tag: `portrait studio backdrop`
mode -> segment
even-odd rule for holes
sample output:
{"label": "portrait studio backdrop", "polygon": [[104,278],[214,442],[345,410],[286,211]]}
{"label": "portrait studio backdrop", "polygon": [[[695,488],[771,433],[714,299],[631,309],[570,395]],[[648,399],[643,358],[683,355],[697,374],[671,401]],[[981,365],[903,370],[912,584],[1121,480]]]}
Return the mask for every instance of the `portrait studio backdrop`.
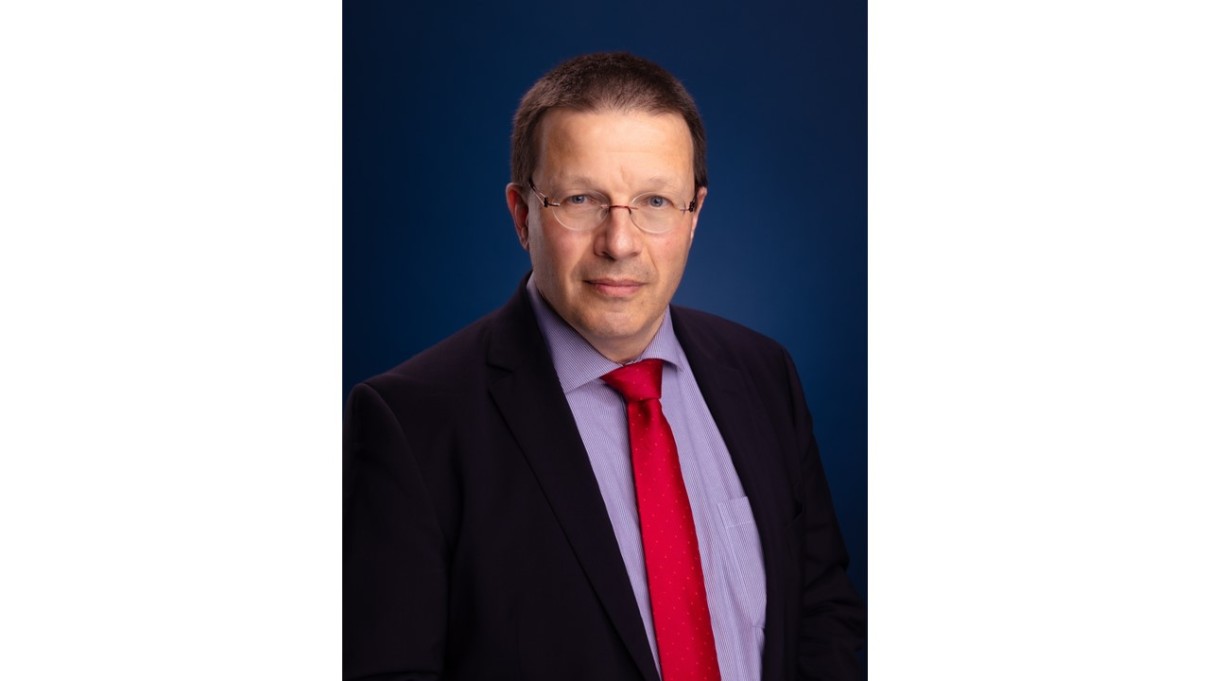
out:
{"label": "portrait studio backdrop", "polygon": [[619,1],[605,5],[543,2],[465,4],[349,1],[344,4],[343,395],[356,383],[396,365],[504,303],[529,267],[506,211],[511,113],[530,84],[562,59],[591,51],[626,50],[656,61],[681,79],[696,99],[708,132],[709,190],[681,288],[673,302],[718,314],[766,334],[786,346],[796,362],[810,408],[839,518],[852,559],[850,573],[861,595],[866,596],[867,305],[866,297],[866,3],[747,3],[743,9],[712,3]]}

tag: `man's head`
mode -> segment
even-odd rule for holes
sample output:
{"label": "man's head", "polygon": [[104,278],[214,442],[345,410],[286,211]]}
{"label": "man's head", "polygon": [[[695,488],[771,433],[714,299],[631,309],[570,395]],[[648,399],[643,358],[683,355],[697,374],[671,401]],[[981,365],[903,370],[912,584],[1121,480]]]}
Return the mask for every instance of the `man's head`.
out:
{"label": "man's head", "polygon": [[[507,187],[507,199],[521,245],[530,253],[537,289],[556,312],[607,358],[620,362],[635,358],[651,340],[680,281],[706,191],[704,130],[692,100],[679,82],[655,64],[628,54],[601,54],[574,58],[543,77],[524,97],[514,120],[512,182]],[[605,205],[587,223],[569,220],[572,205]],[[658,212],[666,216],[659,223],[647,217]]]}
{"label": "man's head", "polygon": [[567,109],[575,111],[642,111],[652,113],[676,113],[684,119],[693,141],[693,166],[695,189],[708,185],[705,129],[695,103],[685,88],[672,74],[653,62],[627,53],[594,53],[573,58],[557,66],[537,81],[523,97],[513,119],[511,158],[511,182],[522,185],[528,182],[537,163],[540,125],[546,113],[553,109]]}

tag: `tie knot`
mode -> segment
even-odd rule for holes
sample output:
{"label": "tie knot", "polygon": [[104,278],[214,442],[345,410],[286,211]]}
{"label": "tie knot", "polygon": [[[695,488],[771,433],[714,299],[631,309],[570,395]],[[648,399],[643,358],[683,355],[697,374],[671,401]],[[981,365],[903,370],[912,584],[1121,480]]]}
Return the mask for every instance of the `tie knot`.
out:
{"label": "tie knot", "polygon": [[624,366],[605,374],[602,378],[609,386],[621,394],[627,403],[652,399],[659,399],[661,395],[663,360],[657,359],[649,359]]}

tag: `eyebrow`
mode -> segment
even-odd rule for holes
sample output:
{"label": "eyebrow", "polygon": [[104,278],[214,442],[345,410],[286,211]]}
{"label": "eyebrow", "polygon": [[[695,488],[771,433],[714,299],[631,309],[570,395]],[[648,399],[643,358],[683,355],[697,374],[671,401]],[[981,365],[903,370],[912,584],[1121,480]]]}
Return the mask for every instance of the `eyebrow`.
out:
{"label": "eyebrow", "polygon": [[[554,186],[560,189],[567,189],[571,188],[600,190],[595,189],[598,185],[588,177],[581,175],[562,177],[556,175],[549,180]],[[651,191],[655,189],[674,189],[679,188],[679,183],[666,176],[653,176],[646,179],[640,186],[651,188],[643,191]]]}
{"label": "eyebrow", "polygon": [[549,180],[560,188],[569,187],[586,188],[591,187],[595,184],[586,177],[578,175],[574,176],[563,177],[556,175]]}

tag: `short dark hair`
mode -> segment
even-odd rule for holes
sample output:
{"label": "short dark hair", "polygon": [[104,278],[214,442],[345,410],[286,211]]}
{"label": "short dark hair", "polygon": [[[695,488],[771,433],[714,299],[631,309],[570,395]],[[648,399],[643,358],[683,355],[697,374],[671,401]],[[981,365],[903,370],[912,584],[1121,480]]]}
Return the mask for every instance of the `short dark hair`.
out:
{"label": "short dark hair", "polygon": [[544,114],[555,107],[580,111],[638,111],[681,114],[688,126],[692,139],[695,189],[707,186],[705,129],[696,105],[683,84],[665,69],[651,61],[625,52],[585,54],[563,62],[540,78],[523,97],[513,119],[511,159],[511,181],[520,184],[529,182],[537,162],[538,145],[537,132]]}

